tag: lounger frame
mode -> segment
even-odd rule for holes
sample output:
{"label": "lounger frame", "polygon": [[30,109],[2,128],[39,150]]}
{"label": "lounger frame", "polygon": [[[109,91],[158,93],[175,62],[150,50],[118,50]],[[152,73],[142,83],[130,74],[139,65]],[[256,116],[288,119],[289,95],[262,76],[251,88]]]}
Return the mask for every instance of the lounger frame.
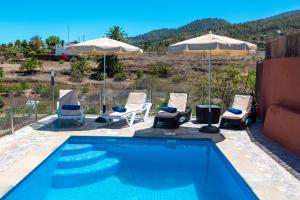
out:
{"label": "lounger frame", "polygon": [[117,116],[113,116],[108,113],[109,114],[102,114],[102,116],[101,117],[105,119],[107,124],[110,125],[115,121],[123,120],[124,119],[128,125],[128,126],[132,127],[134,123],[137,119],[142,119],[140,120],[145,121],[148,116],[149,116],[150,110],[152,106],[152,103],[145,103],[142,109],[135,111],[124,113],[124,115]]}

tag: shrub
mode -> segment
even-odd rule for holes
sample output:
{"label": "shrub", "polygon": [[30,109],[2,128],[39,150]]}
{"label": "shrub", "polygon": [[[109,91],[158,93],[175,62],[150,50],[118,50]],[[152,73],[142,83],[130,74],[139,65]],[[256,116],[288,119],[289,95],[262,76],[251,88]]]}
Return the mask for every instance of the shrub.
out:
{"label": "shrub", "polygon": [[[106,59],[106,73],[108,77],[112,78],[116,75],[115,74],[124,72],[125,74],[125,67],[122,63],[118,61],[116,56],[107,56]],[[99,72],[104,72],[103,59],[103,57],[101,57],[98,59],[99,65]]]}
{"label": "shrub", "polygon": [[256,80],[256,71],[254,70],[250,70],[245,77],[242,77],[245,79],[244,92],[253,92],[255,90]]}
{"label": "shrub", "polygon": [[85,109],[84,113],[87,114],[98,114],[95,107],[89,107]]}
{"label": "shrub", "polygon": [[[49,98],[52,96],[52,87],[47,85],[48,86],[42,85],[38,85],[36,89],[37,89],[37,93],[42,97]],[[54,93],[55,98],[58,98],[59,94],[59,89],[56,87],[55,86]]]}
{"label": "shrub", "polygon": [[172,82],[174,83],[178,83],[182,81],[183,79],[184,78],[180,75],[175,75],[177,76],[173,77]]}
{"label": "shrub", "polygon": [[216,78],[214,78],[214,84],[213,82],[214,90],[214,96],[219,99],[220,99],[223,105],[224,105],[226,109],[231,103],[232,98],[237,92],[242,91],[241,86],[242,81],[242,77],[239,66],[235,65],[231,65],[226,68],[220,71],[216,74]]}
{"label": "shrub", "polygon": [[4,80],[5,74],[3,67],[0,67],[0,82],[2,82]]}
{"label": "shrub", "polygon": [[64,60],[60,60],[59,62],[60,64],[64,64]]}
{"label": "shrub", "polygon": [[126,80],[127,76],[126,78],[126,74],[123,70],[123,72],[116,73],[114,77],[114,80],[118,81],[122,81]]}
{"label": "shrub", "polygon": [[[68,56],[64,54],[61,54],[59,58],[60,61],[69,61],[70,60]],[[73,56],[73,58],[74,58],[74,57]]]}
{"label": "shrub", "polygon": [[104,73],[98,72],[96,74],[96,79],[101,81],[104,80]]}
{"label": "shrub", "polygon": [[144,75],[142,70],[138,70],[136,73],[137,77],[137,79],[141,79]]}
{"label": "shrub", "polygon": [[160,77],[161,78],[166,78],[170,76],[171,74],[172,67],[170,65],[166,64],[158,64],[151,66],[149,72],[151,75]]}
{"label": "shrub", "polygon": [[3,99],[4,98],[0,97],[0,108],[3,108],[5,104]]}
{"label": "shrub", "polygon": [[33,57],[29,58],[28,58],[23,61],[19,69],[20,69],[20,71],[27,73],[32,73],[36,71],[37,69],[42,68],[42,62],[41,62],[35,58]]}
{"label": "shrub", "polygon": [[77,81],[81,81],[85,75],[87,73],[91,70],[91,66],[88,64],[86,59],[85,58],[81,58],[80,60],[71,64],[71,76],[73,80]]}
{"label": "shrub", "polygon": [[50,103],[44,102],[39,102],[41,103],[37,104],[37,113],[42,114],[51,114],[52,112],[52,107]]}
{"label": "shrub", "polygon": [[22,83],[18,83],[15,87],[15,91],[23,91],[27,89],[30,89],[30,85],[29,84],[25,82],[20,82]]}
{"label": "shrub", "polygon": [[81,88],[81,93],[86,94],[89,92],[89,87],[87,86],[85,86]]}
{"label": "shrub", "polygon": [[29,51],[28,54],[28,56],[33,57],[34,57],[38,54],[37,53],[36,51]]}
{"label": "shrub", "polygon": [[70,60],[72,62],[77,62],[79,60],[77,58],[73,56]]}
{"label": "shrub", "polygon": [[123,68],[125,68],[123,64],[124,63],[119,62],[115,62],[117,63],[113,66],[113,76],[116,74],[121,73],[125,73],[125,69]]}

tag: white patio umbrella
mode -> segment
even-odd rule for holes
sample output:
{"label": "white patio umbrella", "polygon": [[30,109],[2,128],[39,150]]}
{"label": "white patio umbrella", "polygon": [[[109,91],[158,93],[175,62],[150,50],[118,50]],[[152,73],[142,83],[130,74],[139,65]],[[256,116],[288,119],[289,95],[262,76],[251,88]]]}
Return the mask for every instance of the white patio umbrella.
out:
{"label": "white patio umbrella", "polygon": [[209,121],[208,126],[201,127],[199,131],[209,133],[215,133],[219,132],[219,128],[212,126],[211,100],[211,56],[214,55],[241,55],[239,56],[256,53],[257,47],[255,44],[253,44],[239,40],[234,39],[227,37],[215,35],[210,32],[209,34],[194,38],[190,39],[174,44],[170,45],[168,51],[172,53],[179,53],[187,55],[208,55],[208,65],[209,99]]}
{"label": "white patio umbrella", "polygon": [[117,55],[136,54],[143,53],[143,50],[137,47],[130,45],[126,43],[107,38],[100,38],[98,39],[90,40],[67,47],[66,49],[73,53],[79,54],[92,55],[103,55],[104,57],[104,80],[103,101],[103,111],[105,114],[106,110],[106,55]]}

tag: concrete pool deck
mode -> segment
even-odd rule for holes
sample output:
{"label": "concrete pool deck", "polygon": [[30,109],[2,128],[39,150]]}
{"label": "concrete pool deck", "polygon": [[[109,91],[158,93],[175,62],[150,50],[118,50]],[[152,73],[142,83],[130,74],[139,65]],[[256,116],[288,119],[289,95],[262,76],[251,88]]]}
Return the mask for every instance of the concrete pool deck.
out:
{"label": "concrete pool deck", "polygon": [[[85,125],[81,127],[57,129],[53,124],[57,116],[50,116],[41,120],[37,123],[20,129],[13,134],[5,136],[0,138],[0,197],[13,187],[29,173],[69,137],[74,135],[79,136],[105,136],[128,137],[161,137],[184,138],[210,138],[217,143],[217,145],[240,174],[260,199],[267,200],[300,200],[300,182],[297,178],[297,172],[291,173],[271,155],[267,153],[255,142],[253,142],[253,138],[245,131],[221,130],[221,134],[213,135],[202,134],[197,131],[201,125],[190,122],[185,124],[180,128],[175,130],[165,129],[155,129],[151,128],[153,121],[151,117],[145,122],[136,123],[133,128],[126,127],[122,127],[123,123],[117,123],[113,126],[106,126],[105,124],[95,123],[94,120],[96,116],[88,116]],[[294,165],[298,168],[300,162],[299,157],[295,157]],[[256,132],[259,128],[255,127]]]}

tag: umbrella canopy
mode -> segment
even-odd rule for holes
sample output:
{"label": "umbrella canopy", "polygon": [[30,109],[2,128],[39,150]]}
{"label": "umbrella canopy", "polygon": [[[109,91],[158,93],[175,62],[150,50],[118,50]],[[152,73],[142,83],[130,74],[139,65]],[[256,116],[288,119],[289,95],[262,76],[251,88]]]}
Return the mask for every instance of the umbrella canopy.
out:
{"label": "umbrella canopy", "polygon": [[67,47],[66,49],[74,53],[80,54],[99,55],[108,55],[117,54],[115,55],[124,54],[134,54],[143,53],[143,50],[137,47],[122,42],[107,38],[100,38],[98,39],[90,40]]}
{"label": "umbrella canopy", "polygon": [[143,53],[143,50],[137,47],[122,42],[107,38],[100,38],[98,39],[90,40],[80,43],[66,47],[66,49],[73,53],[77,54],[96,55],[102,55],[104,56],[104,60],[103,64],[104,66],[104,82],[103,101],[103,108],[102,110],[104,114],[106,111],[106,55],[117,55],[132,54],[136,54]]}
{"label": "umbrella canopy", "polygon": [[257,49],[257,45],[253,44],[239,40],[234,39],[209,33],[209,34],[194,38],[183,41],[169,46],[169,52],[176,53],[191,54],[214,55],[243,55],[255,53]]}

